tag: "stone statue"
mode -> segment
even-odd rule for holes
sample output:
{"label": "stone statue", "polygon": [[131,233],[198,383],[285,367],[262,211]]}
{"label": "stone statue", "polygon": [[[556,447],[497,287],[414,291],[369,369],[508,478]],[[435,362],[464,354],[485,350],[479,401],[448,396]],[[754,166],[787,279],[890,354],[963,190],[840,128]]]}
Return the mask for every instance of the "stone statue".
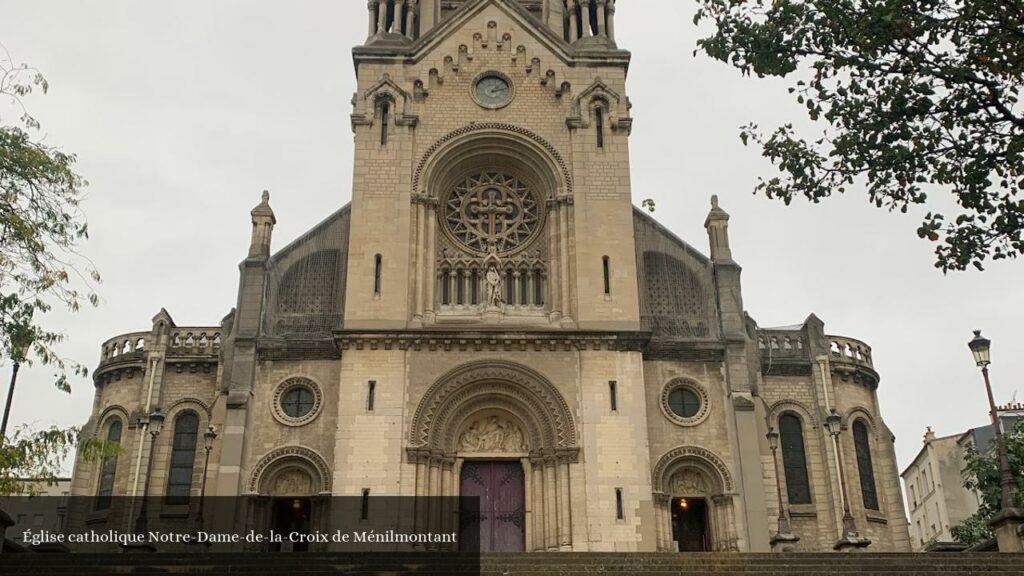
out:
{"label": "stone statue", "polygon": [[502,281],[502,277],[495,266],[491,265],[488,269],[486,275],[486,294],[488,307],[499,308],[504,304],[501,293]]}

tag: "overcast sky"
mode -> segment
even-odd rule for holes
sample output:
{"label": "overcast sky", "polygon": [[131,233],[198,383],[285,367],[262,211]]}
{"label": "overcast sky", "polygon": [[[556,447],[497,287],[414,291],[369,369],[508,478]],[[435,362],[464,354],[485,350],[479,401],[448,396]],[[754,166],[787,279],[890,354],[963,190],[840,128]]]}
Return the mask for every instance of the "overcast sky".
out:
{"label": "overcast sky", "polygon": [[[47,321],[68,334],[64,353],[95,367],[101,342],[119,333],[151,329],[151,318],[164,306],[179,325],[216,325],[235,303],[239,262],[246,254],[250,230],[248,213],[266,187],[277,216],[274,245],[280,248],[350,199],[352,153],[349,103],[355,84],[350,49],[365,40],[366,17],[364,0],[255,1],[251,0],[0,0],[0,41],[19,61],[38,66],[52,84],[49,96],[33,96],[27,104],[42,123],[47,142],[79,155],[78,171],[90,182],[86,207],[92,237],[84,249],[104,276],[101,307],[76,314],[53,312]],[[729,213],[733,254],[742,266],[745,306],[762,327],[800,323],[813,311],[825,321],[827,333],[859,338],[873,346],[883,416],[895,432],[901,468],[915,455],[928,424],[942,436],[988,422],[983,384],[966,345],[975,327],[994,340],[992,374],[997,402],[1008,402],[1021,386],[1024,360],[1022,288],[1024,261],[993,263],[987,271],[944,275],[933,267],[932,245],[915,237],[921,213],[897,216],[870,206],[862,190],[815,205],[799,202],[789,207],[751,193],[758,177],[775,170],[738,139],[738,127],[752,121],[769,128],[785,122],[804,123],[804,114],[779,81],[744,78],[726,65],[692,54],[699,31],[691,24],[695,3],[666,0],[618,1],[617,34],[620,46],[633,52],[628,87],[635,119],[631,148],[634,197],[657,199],[657,219],[706,253],[707,239],[702,225],[713,193]],[[14,401],[13,424],[82,425],[91,410],[93,387],[90,379],[75,379],[70,397],[55,390],[45,367],[23,370]],[[4,391],[11,365],[0,364]]]}

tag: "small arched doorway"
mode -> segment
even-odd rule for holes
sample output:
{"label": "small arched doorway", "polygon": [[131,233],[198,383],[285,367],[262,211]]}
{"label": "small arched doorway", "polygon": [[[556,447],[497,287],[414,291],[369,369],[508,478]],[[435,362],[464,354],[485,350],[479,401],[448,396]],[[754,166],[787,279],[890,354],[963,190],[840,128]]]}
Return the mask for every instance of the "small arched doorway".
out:
{"label": "small arched doorway", "polygon": [[689,446],[668,451],[656,464],[652,479],[655,492],[658,551],[686,552],[735,551],[738,547],[734,514],[734,491],[731,475],[721,458],[704,448]]}
{"label": "small arched doorway", "polygon": [[292,533],[307,534],[323,531],[328,520],[330,495],[330,479],[328,466],[319,454],[307,448],[292,446],[277,449],[264,456],[253,470],[250,476],[247,504],[247,526],[268,533],[272,531],[283,536],[282,541],[274,541],[256,545],[260,551],[301,552],[322,551],[322,547],[303,539],[295,544],[287,536]]}
{"label": "small arched doorway", "polygon": [[480,497],[479,517],[468,519],[427,497],[416,510],[417,526],[439,525],[470,533],[479,530],[480,551],[503,552],[572,549],[572,534],[570,470],[577,460],[576,429],[566,403],[555,387],[538,373],[526,367],[503,361],[489,361],[462,366],[439,379],[424,395],[412,420],[408,461],[416,466],[416,496]]}

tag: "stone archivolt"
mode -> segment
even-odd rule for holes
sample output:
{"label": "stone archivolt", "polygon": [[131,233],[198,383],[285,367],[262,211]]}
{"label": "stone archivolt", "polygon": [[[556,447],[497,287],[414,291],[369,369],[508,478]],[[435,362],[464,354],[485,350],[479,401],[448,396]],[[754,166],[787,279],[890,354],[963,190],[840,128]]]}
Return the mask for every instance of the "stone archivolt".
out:
{"label": "stone archivolt", "polygon": [[262,457],[250,473],[247,485],[249,494],[267,494],[279,487],[281,477],[293,471],[305,473],[309,480],[309,489],[314,490],[318,493],[331,493],[331,475],[330,468],[324,458],[314,450],[301,446],[285,446],[273,450]]}

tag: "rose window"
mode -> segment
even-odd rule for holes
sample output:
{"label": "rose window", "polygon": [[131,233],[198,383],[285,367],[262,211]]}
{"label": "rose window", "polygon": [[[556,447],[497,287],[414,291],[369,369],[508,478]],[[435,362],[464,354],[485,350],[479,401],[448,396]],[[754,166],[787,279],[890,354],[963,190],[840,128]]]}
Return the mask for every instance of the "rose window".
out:
{"label": "rose window", "polygon": [[481,254],[493,253],[504,254],[515,252],[529,245],[540,232],[542,223],[542,215],[536,195],[516,177],[497,172],[486,172],[466,178],[452,189],[445,201],[442,214],[444,231],[460,247],[472,253]]}

